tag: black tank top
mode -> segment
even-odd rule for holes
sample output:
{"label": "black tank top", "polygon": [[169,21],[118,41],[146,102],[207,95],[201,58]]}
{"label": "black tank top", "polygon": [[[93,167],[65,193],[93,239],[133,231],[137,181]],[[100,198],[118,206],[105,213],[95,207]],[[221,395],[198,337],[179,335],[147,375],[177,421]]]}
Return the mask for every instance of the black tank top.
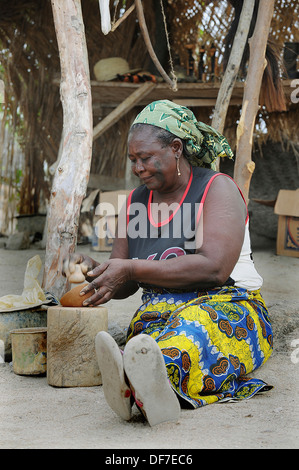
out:
{"label": "black tank top", "polygon": [[220,174],[210,169],[195,167],[191,167],[190,178],[183,196],[179,204],[171,206],[173,210],[169,213],[170,217],[157,225],[152,218],[151,214],[152,192],[144,185],[133,190],[128,197],[127,206],[127,232],[129,251],[129,257],[132,259],[141,259],[160,260],[195,253],[195,230],[201,214],[205,198],[209,187],[215,176]]}

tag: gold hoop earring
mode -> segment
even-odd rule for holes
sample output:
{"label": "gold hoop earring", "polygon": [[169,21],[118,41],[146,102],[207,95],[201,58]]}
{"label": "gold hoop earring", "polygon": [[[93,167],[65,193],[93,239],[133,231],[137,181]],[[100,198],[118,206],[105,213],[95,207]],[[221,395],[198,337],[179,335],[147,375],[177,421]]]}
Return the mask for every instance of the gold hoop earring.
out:
{"label": "gold hoop earring", "polygon": [[175,157],[177,161],[176,160],[177,172],[178,176],[181,176],[181,174],[179,166],[179,161],[180,157],[176,157],[178,156]]}

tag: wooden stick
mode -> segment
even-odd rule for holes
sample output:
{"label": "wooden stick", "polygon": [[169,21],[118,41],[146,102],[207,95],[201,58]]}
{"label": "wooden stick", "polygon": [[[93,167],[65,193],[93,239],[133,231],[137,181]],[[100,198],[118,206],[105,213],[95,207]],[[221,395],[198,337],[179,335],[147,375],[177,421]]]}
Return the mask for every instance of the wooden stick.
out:
{"label": "wooden stick", "polygon": [[218,132],[223,133],[225,121],[234,85],[235,84],[247,39],[250,26],[255,3],[255,0],[248,0],[244,1],[236,33],[228,62],[218,94],[215,107],[211,126],[215,128]]}
{"label": "wooden stick", "polygon": [[153,62],[163,78],[169,85],[173,91],[177,91],[177,84],[175,80],[171,80],[160,63],[156,55],[151,42],[146,24],[143,9],[141,0],[135,0],[136,10],[138,19],[143,37],[148,51]]}
{"label": "wooden stick", "polygon": [[274,4],[275,0],[264,0],[259,3],[259,7],[255,29],[252,37],[249,42],[250,50],[250,54],[247,77],[245,82],[242,111],[239,123],[237,129],[237,140],[236,161],[234,169],[234,178],[243,193],[247,203],[249,199],[249,190],[251,178],[254,171],[255,165],[251,158],[252,149],[253,133],[257,112],[259,108],[258,104],[263,74],[266,63],[265,55],[268,36],[274,9]]}
{"label": "wooden stick", "polygon": [[135,4],[132,4],[131,7],[128,8],[121,18],[120,18],[112,25],[111,30],[113,32],[117,29],[124,20],[132,13],[135,8]]}
{"label": "wooden stick", "polygon": [[61,0],[51,0],[52,8],[61,64],[61,83],[60,88],[63,111],[63,136],[61,144],[61,154],[54,177],[48,214],[48,226],[46,252],[43,282],[43,288],[60,298],[69,286],[62,275],[62,263],[64,258],[74,251],[77,239],[78,223],[82,200],[85,195],[89,178],[92,149],[92,106],[89,71],[88,58],[80,0],[65,0],[62,7]]}
{"label": "wooden stick", "polygon": [[99,123],[94,127],[93,132],[93,140],[95,140],[120,119],[125,114],[131,109],[156,86],[154,82],[147,82],[143,84],[129,96],[121,103],[108,115]]}

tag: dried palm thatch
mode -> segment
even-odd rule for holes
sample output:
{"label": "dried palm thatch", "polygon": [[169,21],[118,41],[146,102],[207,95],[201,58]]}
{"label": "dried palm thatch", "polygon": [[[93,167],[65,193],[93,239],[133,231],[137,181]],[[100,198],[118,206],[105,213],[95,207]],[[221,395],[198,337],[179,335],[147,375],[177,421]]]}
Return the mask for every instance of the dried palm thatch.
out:
{"label": "dried palm thatch", "polygon": [[[50,0],[39,2],[35,0],[0,0],[1,15],[0,20],[0,56],[1,60],[0,77],[4,79],[6,91],[6,104],[5,111],[13,130],[18,136],[24,156],[23,183],[21,189],[20,214],[38,213],[42,196],[47,198],[50,188],[50,178],[45,169],[55,162],[58,154],[62,128],[62,112],[58,86],[53,84],[53,79],[60,77],[60,65]],[[169,36],[173,56],[178,55],[183,66],[187,57],[186,45],[195,44],[195,58],[198,58],[198,48],[202,43],[210,46],[213,41],[217,49],[219,63],[223,63],[225,48],[224,40],[231,25],[234,15],[234,9],[228,1],[214,2],[206,0],[163,0],[168,24]],[[120,56],[127,60],[131,68],[151,69],[151,65],[134,12],[113,32],[105,36],[101,33],[98,0],[82,0],[82,6],[91,75],[94,80],[93,67],[98,60],[114,56]],[[125,172],[126,137],[128,128],[137,110],[129,113],[94,143],[91,172],[109,176],[123,177]],[[271,38],[281,47],[285,41],[299,41],[298,29],[294,28],[298,6],[296,0],[276,0],[275,11],[272,23]],[[275,114],[261,113],[260,119],[266,123],[267,132],[262,132],[264,138],[282,139],[286,136],[298,143],[298,138],[293,129],[297,113],[291,109],[280,117]],[[160,8],[160,0],[148,0],[143,3],[146,21],[153,44],[157,50],[163,42],[158,39],[161,27],[157,21],[157,13]],[[238,107],[231,107],[227,117],[225,135],[234,143],[236,122],[240,111]],[[119,17],[123,11],[131,6],[134,0],[124,0],[120,2],[111,2],[112,16]],[[94,125],[96,125],[111,109],[94,107]],[[197,108],[196,112],[203,121],[210,122],[212,108]],[[160,55],[164,60],[163,66],[167,68],[169,57],[165,46]],[[13,166],[13,153],[9,162]]]}
{"label": "dried palm thatch", "polygon": [[[287,139],[295,150],[299,144],[297,107],[292,103],[290,97],[285,104],[282,99],[280,78],[284,72],[281,62],[283,47],[286,42],[299,42],[299,24],[298,19],[299,5],[297,0],[276,0],[274,14],[272,19],[268,45],[268,57],[271,65],[264,75],[264,84],[260,97],[261,111],[257,117],[255,136],[259,143],[264,142],[268,139],[283,143]],[[207,51],[213,42],[216,48],[219,62],[224,67],[227,62],[238,20],[233,7],[241,5],[242,1],[234,0],[220,2],[185,0],[168,0],[169,8],[169,16],[172,44],[175,51],[180,57],[182,65],[186,63],[188,54],[186,46],[190,44],[196,45],[192,51],[197,62],[199,58],[199,47],[204,44]],[[228,111],[224,132],[232,147],[235,147],[236,126],[240,115],[240,108],[236,106],[231,106]],[[196,109],[196,116],[207,123],[211,123],[212,108]],[[240,72],[240,78],[245,77],[249,51],[248,46],[245,51]],[[271,112],[274,108],[285,110],[283,113]]]}
{"label": "dried palm thatch", "polygon": [[0,37],[2,48],[1,52],[7,100],[6,108],[13,117],[13,126],[18,136],[21,147],[24,153],[24,170],[21,196],[20,213],[34,213],[38,211],[40,193],[45,188],[44,177],[44,161],[50,162],[56,159],[61,132],[62,119],[59,95],[51,83],[52,70],[59,70],[59,60],[56,43],[55,32],[49,20],[51,9],[49,2],[43,2],[43,9],[38,2],[19,2],[14,0],[10,2],[1,2],[1,12]]}
{"label": "dried palm thatch", "polygon": [[[171,34],[172,44],[176,52],[180,55],[182,62],[187,59],[187,55],[186,44],[205,44],[209,45],[213,42],[218,50],[219,56],[219,62],[225,61],[225,44],[231,45],[236,27],[237,22],[234,24],[236,20],[233,5],[242,4],[238,0],[230,1],[223,1],[219,2],[207,0],[198,1],[194,0],[168,0],[169,7],[168,12]],[[274,13],[271,25],[270,38],[278,47],[282,48],[285,42],[299,40],[298,18],[298,4],[297,0],[276,0]],[[197,56],[199,51],[194,51]]]}
{"label": "dried palm thatch", "polygon": [[[60,76],[60,65],[50,0],[40,2],[25,0],[13,0],[9,2],[1,0],[0,4],[1,10],[0,26],[1,62],[3,66],[2,74],[5,84],[7,99],[5,108],[7,115],[12,116],[13,126],[18,136],[24,155],[23,181],[20,198],[20,214],[38,213],[40,196],[43,190],[47,199],[49,192],[49,186],[45,177],[45,161],[48,167],[56,161],[61,137],[62,125],[62,112],[58,87],[53,84],[53,79]],[[113,35],[104,36],[100,29],[100,14],[97,0],[82,0],[82,6],[91,72],[95,63],[102,58],[117,56],[127,59],[131,67],[146,67],[148,58],[144,47],[140,47],[142,41],[133,15],[126,23],[117,29]],[[110,131],[95,144],[92,172],[98,172],[104,169],[112,176],[124,176],[124,158],[119,159],[119,155],[124,155],[122,139],[115,139],[114,131]],[[148,28],[153,31],[153,15],[147,14]],[[103,116],[94,115],[95,123]],[[129,6],[133,0],[126,1]],[[105,152],[99,151],[105,147]]]}

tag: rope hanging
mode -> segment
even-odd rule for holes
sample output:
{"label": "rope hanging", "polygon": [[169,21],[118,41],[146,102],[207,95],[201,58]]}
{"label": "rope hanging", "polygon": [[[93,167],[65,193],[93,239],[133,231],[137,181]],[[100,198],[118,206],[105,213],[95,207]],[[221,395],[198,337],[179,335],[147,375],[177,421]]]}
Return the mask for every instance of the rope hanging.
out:
{"label": "rope hanging", "polygon": [[[169,77],[160,63],[156,55],[151,42],[146,24],[143,9],[141,0],[135,0],[137,15],[141,31],[147,48],[150,56],[154,64],[161,75],[164,79],[166,83],[168,83],[170,87],[173,91],[177,91],[177,81],[173,70],[172,72],[174,76],[173,80]],[[163,11],[164,13],[164,8]]]}
{"label": "rope hanging", "polygon": [[163,4],[163,0],[160,0],[161,9],[162,13],[165,31],[166,38],[168,51],[169,55],[169,60],[171,71],[171,75],[174,85],[174,91],[178,90],[177,89],[177,78],[175,74],[172,57],[170,44],[169,39],[169,35],[167,27],[166,17]]}

